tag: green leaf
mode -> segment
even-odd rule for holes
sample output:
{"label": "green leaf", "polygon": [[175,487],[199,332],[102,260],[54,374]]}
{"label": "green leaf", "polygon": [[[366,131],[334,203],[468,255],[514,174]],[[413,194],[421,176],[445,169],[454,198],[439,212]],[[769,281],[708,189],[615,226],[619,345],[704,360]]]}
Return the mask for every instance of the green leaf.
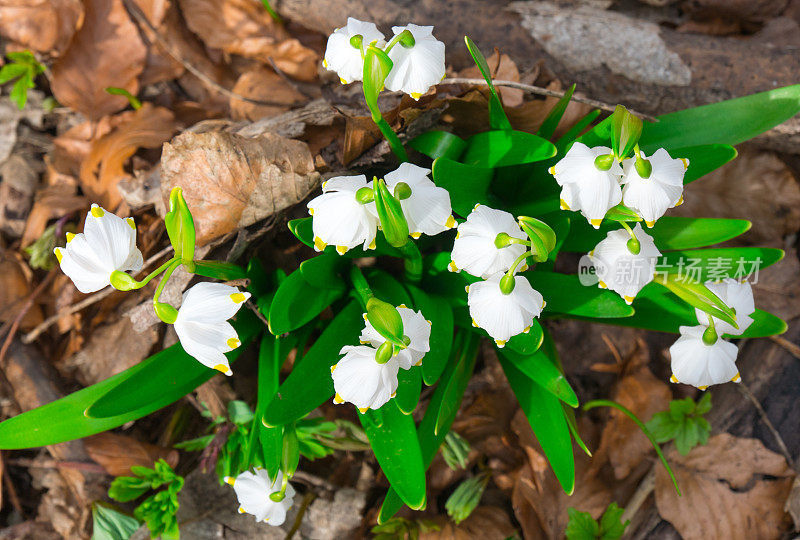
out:
{"label": "green leaf", "polygon": [[473,372],[477,356],[473,354],[462,354],[451,375],[447,380],[443,380],[439,383],[444,387],[440,404],[436,413],[436,420],[433,431],[434,435],[445,435],[453,421],[462,401],[464,392]]}
{"label": "green leaf", "polygon": [[98,503],[94,503],[92,507],[93,527],[92,540],[128,540],[140,528],[140,522],[135,518],[114,509],[104,504]]}
{"label": "green leaf", "polygon": [[601,537],[599,535],[600,528],[597,522],[594,520],[589,512],[581,512],[572,507],[568,507],[568,523],[565,532],[566,540],[596,540]]}
{"label": "green leaf", "polygon": [[557,140],[555,144],[557,148],[559,157],[560,156],[564,155],[567,147],[569,145],[603,112],[599,109],[595,109],[585,115],[568,130],[562,137]]}
{"label": "green leaf", "polygon": [[643,124],[642,120],[632,114],[623,105],[617,105],[615,110],[611,117],[612,121],[611,140],[613,153],[619,160],[627,157],[633,152],[634,148],[639,141],[643,128]]}
{"label": "green leaf", "polygon": [[602,540],[617,540],[622,537],[627,527],[630,523],[630,519],[622,523],[621,518],[624,513],[624,509],[619,507],[614,501],[608,507],[602,516],[600,522],[600,532]]}
{"label": "green leaf", "polygon": [[710,144],[698,146],[680,148],[669,151],[669,155],[674,158],[685,158],[689,160],[689,166],[685,173],[684,180],[684,184],[690,183],[702,177],[734,159],[738,154],[735,148],[729,145],[719,144]]}
{"label": "green leaf", "polygon": [[543,295],[546,304],[544,308],[544,313],[558,313],[573,316],[599,318],[609,318],[626,317],[634,314],[634,309],[626,304],[620,296],[611,291],[582,285],[577,275],[570,275],[551,272],[537,271],[530,271],[522,273],[530,282],[532,287]]}
{"label": "green leaf", "polygon": [[666,253],[658,262],[656,269],[656,273],[663,273],[698,282],[717,281],[727,277],[742,279],[750,275],[754,275],[782,259],[784,255],[783,250],[772,248],[743,247],[733,248],[716,248],[674,251]]}
{"label": "green leaf", "polygon": [[381,117],[377,102],[378,95],[383,89],[385,80],[393,66],[393,62],[384,51],[374,46],[370,45],[366,47],[364,59],[363,86],[364,94],[367,106],[370,110],[374,121],[378,122]]}
{"label": "green leaf", "polygon": [[[111,484],[109,490],[109,497],[120,502],[127,502],[138,498],[149,490],[154,486],[150,479],[126,476],[122,476],[114,479]],[[137,471],[132,468],[135,473]]]}
{"label": "green leaf", "polygon": [[264,423],[270,426],[286,424],[301,418],[333,396],[334,392],[330,369],[340,358],[340,351],[343,346],[357,343],[359,334],[364,325],[361,308],[357,301],[352,301],[338,313],[280,386],[277,393],[268,406],[264,418]]}
{"label": "green leaf", "polygon": [[488,472],[484,472],[476,476],[471,477],[462,482],[453,492],[447,500],[445,506],[447,513],[456,524],[460,523],[468,517],[478,505],[491,476]]}
{"label": "green leaf", "polygon": [[122,96],[126,98],[133,109],[136,110],[140,109],[142,105],[141,101],[135,96],[131,94],[128,90],[124,88],[114,87],[108,87],[104,89],[108,94]]}
{"label": "green leaf", "polygon": [[[147,415],[177,400],[218,373],[204,366],[183,351],[180,345],[176,344],[150,357],[138,364],[93,386],[89,387],[0,423],[0,449],[17,449],[44,446],[85,437],[114,428]],[[229,361],[235,361],[262,325],[251,312],[241,311],[234,324],[243,345],[228,354]]]}
{"label": "green leaf", "polygon": [[424,383],[430,386],[438,380],[445,368],[451,351],[454,331],[454,323],[452,309],[446,299],[437,295],[429,294],[410,284],[408,288],[413,300],[414,306],[421,311],[424,317],[431,322],[430,350],[425,354],[422,363],[422,375]]}
{"label": "green leaf", "polygon": [[231,421],[237,425],[243,425],[252,421],[254,417],[254,413],[246,403],[240,400],[233,400],[228,403],[228,414]]}
{"label": "green leaf", "polygon": [[536,133],[539,136],[546,139],[550,139],[553,135],[560,121],[563,116],[576,88],[576,84],[573,84],[552,108]]}
{"label": "green leaf", "polygon": [[579,407],[577,396],[562,372],[558,368],[552,359],[548,358],[548,353],[542,346],[538,351],[529,355],[518,354],[505,348],[498,350],[498,354],[527,377],[565,403],[573,407]]}
{"label": "green leaf", "polygon": [[640,143],[641,148],[649,153],[660,147],[667,149],[708,144],[724,144],[735,145],[750,139],[795,116],[800,110],[800,84],[775,89],[743,97],[666,114],[659,116],[657,123],[647,123],[644,127]]}
{"label": "green leaf", "polygon": [[9,95],[10,100],[16,104],[20,110],[24,109],[27,101],[27,89],[35,87],[29,73],[26,73],[16,80]]}
{"label": "green leaf", "polygon": [[417,436],[415,423],[412,416],[403,414],[393,403],[388,403],[378,410],[382,418],[382,424],[379,428],[371,419],[374,415],[374,410],[359,416],[376,458],[392,487],[406,504],[413,509],[420,509],[425,505],[426,497],[425,467]]}
{"label": "green leaf", "polygon": [[422,133],[407,143],[412,148],[433,159],[444,157],[458,161],[468,145],[467,141],[449,132],[437,130],[433,130]]}
{"label": "green leaf", "polygon": [[214,261],[196,260],[194,263],[194,273],[198,275],[224,281],[230,281],[244,279],[248,277],[244,269],[237,264],[220,261]]}
{"label": "green leaf", "polygon": [[432,164],[432,176],[435,184],[446,189],[450,192],[452,209],[461,216],[469,215],[476,203],[486,204],[490,202],[490,197],[488,192],[493,176],[493,169],[468,165],[454,161],[445,157],[439,157]]}
{"label": "green leaf", "polygon": [[169,210],[164,217],[164,221],[171,244],[175,252],[175,256],[181,259],[184,263],[191,266],[194,256],[196,234],[192,215],[182,194],[182,189],[177,186],[171,190],[169,200]]}
{"label": "green leaf", "polygon": [[656,442],[661,443],[667,442],[675,438],[680,428],[680,422],[675,420],[668,411],[662,411],[654,415],[646,424],[647,427],[651,432]]}
{"label": "green leaf", "polygon": [[504,111],[498,94],[493,84],[490,74],[490,69],[484,55],[471,39],[465,35],[465,42],[469,52],[486,82],[489,88],[491,95],[489,102],[489,121],[492,129],[511,130],[512,127]]}
{"label": "green leaf", "polygon": [[569,495],[575,490],[575,469],[570,432],[559,399],[532,380],[503,356],[498,356],[499,360],[511,387],[537,438],[563,490]]}
{"label": "green leaf", "polygon": [[306,324],[322,312],[325,308],[344,295],[345,289],[343,280],[335,273],[330,274],[330,278],[325,286],[314,285],[305,278],[304,274],[314,275],[318,279],[320,275],[317,270],[334,268],[329,258],[337,255],[324,254],[303,262],[300,268],[288,276],[280,285],[275,293],[275,297],[270,307],[269,318],[270,331],[277,336],[296,329]]}
{"label": "green leaf", "polygon": [[398,378],[398,386],[394,402],[401,412],[408,415],[412,414],[420,399],[422,382],[422,370],[417,367],[413,367],[407,370],[401,369]]}
{"label": "green leaf", "polygon": [[672,279],[676,276],[670,276],[665,279],[656,278],[657,281],[666,287],[674,294],[690,305],[724,321],[736,327],[735,315],[732,309],[728,306],[713,292],[703,283],[695,282],[684,279]]}
{"label": "green leaf", "polygon": [[542,161],[556,155],[556,149],[554,145],[545,139],[536,135],[520,131],[510,130],[494,130],[476,134],[469,138],[467,149],[460,161],[465,164],[479,167],[492,168],[530,163]]}
{"label": "green leaf", "polygon": [[4,84],[18,77],[25,75],[28,71],[29,67],[23,64],[15,63],[7,63],[0,70],[0,84]]}

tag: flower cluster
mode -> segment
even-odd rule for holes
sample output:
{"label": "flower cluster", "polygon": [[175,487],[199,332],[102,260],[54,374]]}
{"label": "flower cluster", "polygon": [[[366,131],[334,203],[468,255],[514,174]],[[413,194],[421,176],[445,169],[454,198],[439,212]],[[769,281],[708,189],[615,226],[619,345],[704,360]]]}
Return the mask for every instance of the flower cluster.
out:
{"label": "flower cluster", "polygon": [[347,25],[337,29],[329,36],[323,62],[324,67],[337,73],[343,85],[363,79],[365,47],[373,46],[383,50],[392,62],[392,66],[384,82],[386,88],[391,91],[402,91],[417,100],[432,87],[440,82],[445,76],[445,45],[432,36],[433,26],[420,26],[413,24],[392,27],[394,37],[387,42],[374,23],[348,18]]}
{"label": "flower cluster", "polygon": [[515,274],[528,268],[524,261],[533,254],[529,249],[531,243],[528,236],[510,213],[477,204],[465,221],[458,226],[458,231],[451,255],[452,261],[448,267],[452,272],[464,271],[483,280],[467,286],[469,312],[474,326],[482,328],[493,338],[498,346],[503,347],[513,336],[530,331],[534,319],[540,315],[545,303],[541,294],[532,288],[527,279]]}
{"label": "flower cluster", "polygon": [[663,147],[649,157],[639,151],[635,156],[620,160],[608,147],[600,146],[591,148],[580,142],[575,142],[564,157],[549,170],[561,187],[561,208],[567,210],[580,211],[595,228],[599,227],[607,212],[621,202],[640,216],[648,227],[653,227],[656,221],[670,208],[680,205],[683,201],[683,178],[689,163],[685,158],[673,159]]}
{"label": "flower cluster", "polygon": [[335,391],[334,403],[351,402],[363,413],[370,409],[378,409],[395,396],[398,385],[398,373],[401,368],[407,370],[422,364],[423,357],[430,349],[431,322],[425,319],[420,311],[414,311],[401,304],[396,310],[402,322],[402,345],[393,344],[380,333],[364,313],[365,327],[361,333],[359,346],[344,346],[339,353],[345,355],[330,369]]}
{"label": "flower cluster", "polygon": [[[139,271],[142,267],[142,254],[136,246],[136,228],[132,218],[121,218],[93,203],[85,221],[84,233],[68,234],[66,248],[55,247],[55,253],[63,271],[82,293],[94,292],[111,285],[120,290],[128,290],[143,287],[149,279],[137,283],[126,271]],[[232,374],[225,354],[241,345],[237,333],[229,321],[251,295],[236,288],[219,283],[201,282],[184,292],[182,306],[177,310],[165,304],[155,303],[156,310],[162,320],[172,323],[185,351],[204,365],[228,375]],[[166,267],[169,274],[181,262],[173,260]]]}

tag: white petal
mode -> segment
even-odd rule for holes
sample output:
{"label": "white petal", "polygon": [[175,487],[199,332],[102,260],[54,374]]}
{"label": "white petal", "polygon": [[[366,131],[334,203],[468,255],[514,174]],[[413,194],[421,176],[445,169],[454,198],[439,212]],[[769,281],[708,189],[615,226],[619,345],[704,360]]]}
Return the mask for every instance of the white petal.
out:
{"label": "white petal", "polygon": [[101,262],[89,245],[82,233],[74,236],[67,244],[66,248],[56,248],[55,252],[60,261],[61,269],[75,284],[80,292],[89,293],[102,289],[110,284],[110,276],[113,269]]}
{"label": "white petal", "polygon": [[611,290],[615,291],[629,302],[633,300],[640,290],[653,279],[656,261],[660,254],[653,241],[652,237],[643,230],[641,225],[637,223],[633,230],[640,243],[640,253],[632,254],[627,247],[627,243],[630,238],[629,234],[623,229],[614,230],[609,232],[604,240],[597,245],[590,256],[599,280],[604,285]]}
{"label": "white petal", "polygon": [[499,272],[485,281],[474,283],[469,287],[468,300],[470,315],[477,325],[485,330],[493,339],[503,342],[507,341],[514,336],[521,333],[532,324],[534,318],[540,314],[543,304],[542,296],[532,288],[525,278],[521,276],[515,276],[515,289],[509,294],[505,296],[500,289],[499,283],[504,273]]}
{"label": "white petal", "polygon": [[503,232],[513,237],[523,239],[527,238],[510,213],[481,205],[470,213],[465,222],[459,225],[451,256],[455,266],[475,276],[486,278],[500,271],[507,271],[516,258],[525,252],[525,247],[516,243],[500,249],[495,246],[494,242],[497,235]]}
{"label": "white petal", "polygon": [[126,268],[125,264],[131,260],[132,252],[137,249],[135,244],[136,232],[129,222],[109,212],[94,204],[87,216],[84,229],[85,239],[98,258],[105,266],[109,266],[114,270],[126,270],[135,268]]}
{"label": "white petal", "polygon": [[702,388],[712,385],[731,381],[738,373],[735,362],[738,351],[736,346],[720,338],[711,346],[703,342],[702,337],[706,327],[701,325],[694,327],[681,326],[680,330],[681,336],[670,348],[671,364],[674,377],[680,382]]}
{"label": "white petal", "polygon": [[192,321],[206,323],[215,323],[225,321],[233,317],[251,295],[247,292],[241,292],[238,288],[214,282],[199,282],[183,294],[183,301],[178,314],[178,321]]}
{"label": "white petal", "polygon": [[337,363],[332,375],[336,394],[346,401],[352,403],[360,409],[372,408],[377,409],[386,403],[397,390],[397,375],[399,367],[397,360],[393,358],[384,364],[378,364],[375,360],[376,350],[371,347],[363,346],[352,347],[347,345],[341,351],[345,356]]}
{"label": "white petal", "polygon": [[384,44],[384,36],[377,28],[374,23],[360,21],[349,17],[347,26],[335,30],[329,37],[324,56],[324,62],[328,70],[334,71],[347,83],[363,80],[363,61],[360,50],[351,45],[350,39],[357,34],[362,35],[364,47],[375,41],[381,48]]}
{"label": "white petal", "polygon": [[443,43],[435,39],[431,33],[433,27],[426,27],[410,24],[405,27],[393,27],[396,36],[407,28],[415,40],[415,45],[408,49],[398,42],[388,53],[393,62],[393,67],[386,79],[385,84],[386,88],[392,91],[402,91],[416,98],[428,91],[430,87],[439,83],[445,75],[445,47]]}
{"label": "white petal", "polygon": [[321,239],[325,244],[345,247],[350,249],[362,244],[366,249],[376,237],[378,220],[366,207],[355,199],[354,191],[327,191],[307,204],[313,211],[312,229],[315,237]]}

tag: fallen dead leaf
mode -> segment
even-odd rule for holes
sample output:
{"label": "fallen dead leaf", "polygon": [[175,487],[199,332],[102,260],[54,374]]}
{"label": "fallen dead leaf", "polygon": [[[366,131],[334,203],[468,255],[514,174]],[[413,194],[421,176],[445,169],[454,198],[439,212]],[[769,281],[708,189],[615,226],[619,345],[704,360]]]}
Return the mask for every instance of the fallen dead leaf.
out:
{"label": "fallen dead leaf", "polygon": [[260,66],[256,66],[241,75],[232,90],[238,94],[250,98],[282,104],[274,106],[267,106],[259,105],[239,99],[232,98],[230,106],[233,118],[237,120],[256,120],[266,117],[274,116],[288,110],[293,106],[305,100],[304,96],[293,88],[281,77],[272,71]]}
{"label": "fallen dead leaf", "polygon": [[454,524],[447,516],[438,516],[432,520],[440,527],[439,531],[424,532],[419,535],[420,540],[471,540],[479,537],[483,540],[504,540],[514,535],[516,531],[505,511],[501,508],[492,506],[480,506],[473,511],[470,516],[458,525]]}
{"label": "fallen dead leaf", "polygon": [[110,475],[117,476],[131,475],[131,466],[141,466],[152,468],[155,461],[163,459],[173,468],[177,465],[179,456],[177,450],[162,447],[143,442],[131,437],[108,432],[104,432],[84,439],[86,450],[90,457],[107,471]]}
{"label": "fallen dead leaf", "polygon": [[104,90],[108,87],[124,88],[135,96],[139,88],[138,77],[144,69],[146,50],[136,26],[130,19],[121,0],[84,0],[85,18],[83,26],[74,36],[67,50],[52,66],[52,92],[60,103],[82,113],[88,118],[95,120],[128,107],[128,101],[125,97],[110,94]]}
{"label": "fallen dead leaf", "polygon": [[83,21],[84,9],[80,0],[29,0],[22,2],[18,0],[0,0],[0,35],[24,48],[57,56],[66,48],[70,40]]}
{"label": "fallen dead leaf", "polygon": [[[3,250],[0,254],[0,322],[9,322],[14,320],[19,314],[31,291],[31,273],[26,264],[20,259],[18,254],[8,250]],[[34,304],[23,317],[20,324],[21,329],[28,329],[38,324],[44,319],[39,305]]]}
{"label": "fallen dead leaf", "polygon": [[166,108],[154,106],[145,102],[140,109],[122,113],[115,128],[107,134],[92,142],[90,151],[80,168],[80,179],[84,192],[93,200],[112,210],[116,209],[122,200],[116,186],[119,181],[130,176],[124,170],[125,162],[140,148],[158,148],[171,137],[177,128],[172,112]]}
{"label": "fallen dead leaf", "polygon": [[319,184],[320,176],[314,166],[314,158],[305,143],[268,133],[255,138],[247,138],[224,132],[209,132],[203,133],[185,132],[165,145],[162,154],[162,196],[166,202],[172,187],[182,186],[185,198],[194,215],[198,243],[202,245],[214,238],[241,227],[245,227],[301,201]]}
{"label": "fallen dead leaf", "polygon": [[27,156],[21,153],[16,153],[0,164],[0,176],[2,180],[0,184],[0,230],[11,238],[18,238],[22,236],[33,201],[34,192],[37,186],[39,176],[34,168],[37,164],[31,156]]}
{"label": "fallen dead leaf", "polygon": [[707,445],[695,447],[685,458],[674,450],[667,455],[683,495],[679,498],[664,467],[656,468],[655,501],[660,515],[672,524],[684,538],[723,538],[732,540],[777,539],[787,530],[790,521],[783,508],[791,489],[794,473],[788,466],[782,456],[769,450],[757,439],[738,438],[726,433],[710,437]]}
{"label": "fallen dead leaf", "polygon": [[42,128],[43,111],[41,105],[44,96],[41,92],[33,90],[28,93],[29,100],[28,105],[25,109],[21,110],[6,96],[0,97],[0,163],[6,160],[11,153],[17,141],[17,131],[20,120],[24,120],[38,129]]}
{"label": "fallen dead leaf", "polygon": [[47,226],[49,220],[59,218],[87,207],[87,200],[82,196],[78,195],[74,186],[59,184],[42,189],[36,193],[33,206],[29,214],[21,242],[22,247],[28,246],[41,236]]}

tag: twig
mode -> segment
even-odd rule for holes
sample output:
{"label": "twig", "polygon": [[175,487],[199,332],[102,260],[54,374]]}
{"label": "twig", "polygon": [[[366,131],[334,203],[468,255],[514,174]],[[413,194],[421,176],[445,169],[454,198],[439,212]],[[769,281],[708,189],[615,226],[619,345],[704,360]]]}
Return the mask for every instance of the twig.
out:
{"label": "twig", "polygon": [[246,304],[250,310],[254,313],[265,326],[269,330],[269,322],[260,311],[256,305],[252,302],[249,299]]}
{"label": "twig", "polygon": [[215,90],[229,98],[243,101],[257,105],[264,106],[271,106],[286,107],[290,104],[277,102],[261,100],[241,95],[222,86],[207,75],[198,68],[183,58],[179,52],[170,44],[163,37],[147,18],[140,8],[131,0],[122,0],[124,6],[128,12],[135,20],[140,25],[144,25],[154,36],[166,53],[201,81]]}
{"label": "twig", "polygon": [[322,478],[303,471],[297,470],[291,479],[315,488],[322,489],[326,491],[332,492],[336,491],[336,486]]}
{"label": "twig", "polygon": [[46,288],[56,275],[57,269],[55,268],[48,273],[46,277],[32,292],[21,307],[19,312],[10,327],[0,350],[0,364],[1,364],[10,346],[22,320],[33,305],[36,298]]}
{"label": "twig", "polygon": [[795,469],[794,461],[782,437],[769,418],[759,401],[746,384],[740,381],[736,386],[739,391],[751,402],[757,411],[761,419],[772,434],[777,444],[788,464],[793,469]]}
{"label": "twig", "polygon": [[310,503],[317,497],[313,492],[309,492],[305,494],[297,515],[293,523],[292,528],[288,532],[285,538],[286,540],[290,540],[299,529],[301,525],[303,517]]}
{"label": "twig", "polygon": [[[566,92],[552,90],[545,88],[507,80],[492,80],[494,86],[501,86],[518,89],[533,94],[559,98],[564,96]],[[615,111],[615,106],[598,100],[573,95],[571,99],[574,101],[584,103],[596,108],[606,111],[611,112]],[[452,78],[446,78],[438,84],[456,84],[487,85],[486,81],[481,78],[465,78],[456,77]],[[658,119],[652,116],[629,109],[630,113],[642,119],[652,122],[658,122]]]}
{"label": "twig", "polygon": [[[70,315],[102,300],[117,290],[110,287],[93,294],[46,319],[21,338],[22,343],[29,344],[62,317]],[[165,255],[173,248],[169,245],[148,259],[144,264],[140,273],[142,272]]]}
{"label": "twig", "polygon": [[657,464],[654,464],[647,474],[640,483],[637,489],[628,501],[626,505],[623,513],[620,519],[623,523],[628,520],[632,519],[655,488],[655,480]]}
{"label": "twig", "polygon": [[798,359],[800,359],[800,347],[794,343],[780,336],[770,336],[770,340],[771,340],[783,348],[793,356]]}
{"label": "twig", "polygon": [[273,69],[277,75],[278,75],[294,90],[298,93],[309,99],[313,97],[299,87],[300,86],[294,81],[281,69],[277,65],[273,58],[270,56],[268,59],[270,65]]}
{"label": "twig", "polygon": [[18,458],[6,460],[9,466],[16,466],[30,468],[55,469],[69,469],[87,472],[107,475],[108,473],[100,464],[78,461],[63,461],[52,459],[40,459]]}

